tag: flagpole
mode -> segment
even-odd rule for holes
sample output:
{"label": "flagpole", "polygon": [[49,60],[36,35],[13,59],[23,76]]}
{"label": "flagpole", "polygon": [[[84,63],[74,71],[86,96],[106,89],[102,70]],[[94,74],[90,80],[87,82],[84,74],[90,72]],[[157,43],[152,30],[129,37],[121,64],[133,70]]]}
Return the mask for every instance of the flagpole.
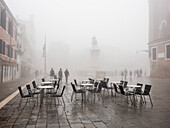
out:
{"label": "flagpole", "polygon": [[44,64],[44,74],[45,72],[44,76],[46,79],[46,33],[45,35],[45,51]]}

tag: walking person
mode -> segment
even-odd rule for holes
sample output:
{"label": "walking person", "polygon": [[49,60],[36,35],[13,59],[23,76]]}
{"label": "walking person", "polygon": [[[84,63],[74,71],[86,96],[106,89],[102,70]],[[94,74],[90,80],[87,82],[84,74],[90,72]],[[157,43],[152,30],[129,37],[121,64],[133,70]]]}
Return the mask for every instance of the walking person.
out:
{"label": "walking person", "polygon": [[125,79],[125,81],[128,73],[127,69],[126,68],[124,72]]}
{"label": "walking person", "polygon": [[65,74],[66,84],[68,83],[68,76],[70,75],[68,70],[66,69],[64,73]]}
{"label": "walking person", "polygon": [[132,80],[132,71],[129,72],[130,80],[131,82]]}
{"label": "walking person", "polygon": [[63,72],[61,67],[58,73],[58,76],[60,80],[61,84],[62,82]]}
{"label": "walking person", "polygon": [[50,74],[50,79],[53,79],[55,74],[54,71],[53,67],[52,69],[51,67]]}

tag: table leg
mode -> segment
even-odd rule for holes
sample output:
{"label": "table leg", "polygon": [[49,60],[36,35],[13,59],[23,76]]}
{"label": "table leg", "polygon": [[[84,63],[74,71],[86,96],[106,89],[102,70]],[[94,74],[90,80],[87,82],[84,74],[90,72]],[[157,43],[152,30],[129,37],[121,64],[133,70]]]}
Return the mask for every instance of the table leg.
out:
{"label": "table leg", "polygon": [[44,94],[44,89],[42,89],[40,93],[40,108],[43,104],[43,100]]}

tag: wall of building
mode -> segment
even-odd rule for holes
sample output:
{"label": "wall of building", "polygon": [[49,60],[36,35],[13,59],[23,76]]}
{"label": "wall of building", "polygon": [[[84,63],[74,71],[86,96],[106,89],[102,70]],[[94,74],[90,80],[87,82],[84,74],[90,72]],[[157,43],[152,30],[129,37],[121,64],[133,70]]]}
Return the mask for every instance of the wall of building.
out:
{"label": "wall of building", "polygon": [[[150,60],[150,70],[151,68],[150,75],[151,77],[170,78],[170,58],[167,58],[167,54],[166,45],[170,44],[170,1],[168,0],[149,0],[149,42]],[[154,61],[153,58],[154,55],[153,51],[154,48],[156,48],[156,58]]]}
{"label": "wall of building", "polygon": [[[17,60],[17,27],[17,23],[14,17],[10,11],[6,4],[3,0],[1,0],[0,3],[0,23],[0,46],[1,44],[0,51],[0,82],[5,82],[18,78],[20,73],[19,72]],[[4,11],[3,15],[2,12],[2,11]]]}

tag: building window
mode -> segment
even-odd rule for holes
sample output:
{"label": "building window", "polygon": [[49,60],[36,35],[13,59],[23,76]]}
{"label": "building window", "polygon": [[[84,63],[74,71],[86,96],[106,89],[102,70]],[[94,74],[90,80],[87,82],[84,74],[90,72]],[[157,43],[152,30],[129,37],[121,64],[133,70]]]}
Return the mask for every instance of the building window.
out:
{"label": "building window", "polygon": [[2,11],[2,7],[0,5],[0,27],[1,25],[1,17]]}
{"label": "building window", "polygon": [[15,50],[15,59],[17,59],[17,50]]}
{"label": "building window", "polygon": [[4,30],[6,30],[6,10],[4,8],[1,13],[1,25]]}
{"label": "building window", "polygon": [[8,23],[9,24],[8,31],[8,32],[11,37],[13,37],[13,22],[10,18]]}
{"label": "building window", "polygon": [[7,47],[8,47],[8,57],[10,57],[10,53],[11,49],[9,44]]}
{"label": "building window", "polygon": [[4,55],[5,55],[5,42],[4,41],[0,39],[0,53]]}
{"label": "building window", "polygon": [[5,42],[3,40],[3,54],[5,55],[6,50],[5,46],[6,46]]}
{"label": "building window", "polygon": [[152,60],[156,60],[157,59],[157,55],[156,48],[152,48]]}
{"label": "building window", "polygon": [[17,42],[17,28],[15,26],[15,39]]}
{"label": "building window", "polygon": [[13,47],[11,47],[11,53],[10,57],[13,58]]}
{"label": "building window", "polygon": [[166,58],[169,59],[170,59],[170,44],[168,45],[166,45]]}
{"label": "building window", "polygon": [[0,38],[0,53],[3,54],[3,42]]}

